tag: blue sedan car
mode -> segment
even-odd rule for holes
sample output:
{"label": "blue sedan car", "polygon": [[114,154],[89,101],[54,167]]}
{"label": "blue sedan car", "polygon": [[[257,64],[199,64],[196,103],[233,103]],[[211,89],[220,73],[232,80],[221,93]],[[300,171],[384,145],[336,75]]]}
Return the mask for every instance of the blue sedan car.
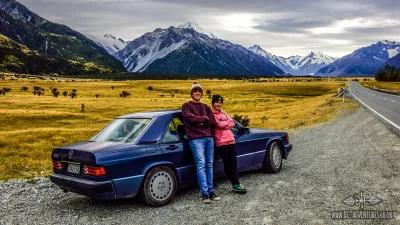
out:
{"label": "blue sedan car", "polygon": [[[112,122],[89,141],[73,144],[67,146],[56,148],[52,151],[53,172],[50,176],[51,181],[64,190],[100,199],[117,199],[133,197],[139,195],[144,202],[150,205],[159,206],[166,204],[174,197],[176,191],[191,185],[197,184],[196,166],[186,137],[181,110],[165,110],[130,114],[119,117]],[[286,132],[275,131],[258,128],[245,128],[235,120],[236,126],[231,130],[235,134],[237,149],[237,160],[238,172],[260,169],[265,172],[275,173],[279,172],[282,166],[282,159],[287,159],[288,155],[292,148]],[[224,176],[223,163],[219,156],[215,156],[214,169],[215,178]]]}

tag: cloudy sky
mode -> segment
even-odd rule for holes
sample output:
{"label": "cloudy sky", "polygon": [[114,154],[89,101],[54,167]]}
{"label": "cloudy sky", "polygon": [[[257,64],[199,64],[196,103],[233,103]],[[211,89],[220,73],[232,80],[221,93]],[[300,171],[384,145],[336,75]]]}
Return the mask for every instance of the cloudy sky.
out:
{"label": "cloudy sky", "polygon": [[99,36],[110,33],[125,40],[132,40],[158,28],[167,28],[171,26],[177,26],[188,21],[195,21],[206,31],[211,32],[219,38],[248,47],[257,44],[267,51],[279,56],[306,55],[311,51],[320,52],[336,57],[340,57],[350,53],[358,48],[370,45],[380,40],[400,41],[400,5],[394,0],[315,0],[311,1],[295,0],[184,0],[18,0],[23,4],[39,15],[54,22],[64,24],[90,37]]}

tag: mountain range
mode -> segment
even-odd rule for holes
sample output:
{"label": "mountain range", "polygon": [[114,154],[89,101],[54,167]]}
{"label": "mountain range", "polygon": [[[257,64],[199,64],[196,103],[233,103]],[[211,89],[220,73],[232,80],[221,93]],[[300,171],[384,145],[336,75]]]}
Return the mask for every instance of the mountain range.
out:
{"label": "mountain range", "polygon": [[375,44],[355,50],[354,52],[339,59],[327,66],[322,68],[315,73],[315,75],[324,76],[362,76],[360,75],[374,76],[377,72],[376,70],[386,63],[388,62],[388,60],[397,55],[400,51],[400,42],[389,41],[385,40],[386,41],[380,41]]}
{"label": "mountain range", "polygon": [[317,71],[335,61],[337,58],[325,55],[319,52],[316,53],[312,52],[305,56],[291,56],[286,58],[281,56],[272,55],[263,49],[258,45],[255,45],[247,48],[255,53],[264,57],[283,70],[287,73],[294,75],[313,75]]}

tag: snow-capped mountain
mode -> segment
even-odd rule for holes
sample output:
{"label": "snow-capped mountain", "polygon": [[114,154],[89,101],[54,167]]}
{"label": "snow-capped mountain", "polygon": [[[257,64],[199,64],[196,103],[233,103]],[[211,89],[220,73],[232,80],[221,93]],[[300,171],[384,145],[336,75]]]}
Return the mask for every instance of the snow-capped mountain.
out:
{"label": "snow-capped mountain", "polygon": [[123,49],[115,53],[114,56],[121,61],[127,70],[131,72],[150,72],[180,74],[209,74],[250,75],[281,75],[285,73],[282,70],[264,58],[248,50],[242,46],[233,44],[230,42],[219,39],[213,38],[203,33],[202,34],[193,29],[193,23],[191,27],[180,26],[181,28],[172,26],[166,29],[157,29],[152,32],[149,32],[131,42]]}
{"label": "snow-capped mountain", "polygon": [[354,52],[339,59],[333,63],[319,70],[315,75],[330,76],[336,76],[359,75],[365,75],[374,76],[375,71],[383,64],[393,57],[397,55],[400,51],[400,42],[389,41],[385,40],[386,41],[380,41],[375,44],[355,50]]}
{"label": "snow-capped mountain", "polygon": [[123,39],[119,38],[118,39],[114,36],[110,34],[105,34],[104,36],[100,37],[91,37],[92,41],[93,40],[100,46],[107,50],[108,53],[112,55],[113,54],[118,51],[123,49],[125,47],[131,42],[129,41],[124,41]]}
{"label": "snow-capped mountain", "polygon": [[187,22],[178,26],[178,28],[186,29],[189,28],[193,29],[199,33],[205,34],[212,38],[217,38],[213,33],[204,31],[196,22],[189,22],[191,21]]}
{"label": "snow-capped mountain", "polygon": [[319,52],[316,53],[312,52],[306,56],[301,56],[297,55],[286,58],[281,56],[277,56],[267,52],[258,45],[255,45],[248,48],[251,51],[266,58],[287,73],[294,75],[308,75],[313,74],[321,68],[335,61],[337,58],[325,55]]}

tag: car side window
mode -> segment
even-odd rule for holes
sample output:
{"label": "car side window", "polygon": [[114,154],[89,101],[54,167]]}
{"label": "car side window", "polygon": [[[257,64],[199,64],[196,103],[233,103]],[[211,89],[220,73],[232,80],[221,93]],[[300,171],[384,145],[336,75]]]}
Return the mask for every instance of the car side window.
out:
{"label": "car side window", "polygon": [[182,124],[182,122],[177,118],[173,118],[169,124],[167,130],[164,135],[163,140],[162,138],[162,143],[166,143],[179,142],[180,140],[177,131],[177,126]]}
{"label": "car side window", "polygon": [[236,123],[235,122],[235,126],[231,128],[232,133],[236,135],[238,133],[239,129]]}

